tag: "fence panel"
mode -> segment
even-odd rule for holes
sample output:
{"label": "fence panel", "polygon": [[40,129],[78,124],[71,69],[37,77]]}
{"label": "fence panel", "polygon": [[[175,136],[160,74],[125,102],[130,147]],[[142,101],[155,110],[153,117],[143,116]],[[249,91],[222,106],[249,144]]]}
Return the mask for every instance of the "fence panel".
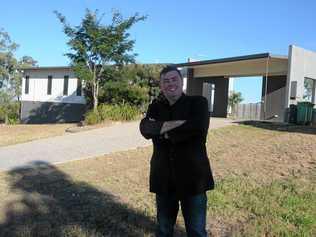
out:
{"label": "fence panel", "polygon": [[234,110],[232,114],[236,119],[245,120],[260,120],[261,107],[261,103],[260,102],[258,103],[240,104],[236,105]]}

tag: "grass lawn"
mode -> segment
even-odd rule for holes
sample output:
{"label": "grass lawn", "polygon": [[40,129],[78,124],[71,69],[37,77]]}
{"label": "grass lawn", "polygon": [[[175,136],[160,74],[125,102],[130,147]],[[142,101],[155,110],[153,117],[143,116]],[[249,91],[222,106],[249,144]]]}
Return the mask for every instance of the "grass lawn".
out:
{"label": "grass lawn", "polygon": [[0,125],[0,147],[3,146],[11,145],[25,142],[42,138],[46,138],[48,137],[61,135],[65,134],[65,129],[66,129],[72,126],[75,126],[75,124],[65,124],[31,125],[24,125],[20,124],[22,125]]}
{"label": "grass lawn", "polygon": [[[152,151],[151,147],[116,153],[92,159],[71,162],[56,166],[44,163],[36,163],[32,169],[18,169],[0,174],[0,236],[73,236],[86,237],[109,236],[153,236],[155,227],[155,208],[154,195],[148,192],[149,157]],[[207,228],[211,236],[316,236],[316,132],[312,129],[273,127],[260,127],[240,125],[223,128],[211,131],[208,137],[208,151],[217,184],[215,190],[208,193],[208,219]],[[176,229],[176,236],[185,236],[183,220],[179,214]]]}
{"label": "grass lawn", "polygon": [[26,142],[39,139],[45,138],[67,134],[66,129],[71,128],[74,130],[78,131],[80,130],[85,131],[89,129],[99,128],[100,127],[109,126],[113,122],[107,121],[103,123],[91,126],[87,126],[83,129],[76,129],[77,126],[76,123],[54,124],[33,125],[29,124],[8,125],[0,124],[0,147],[5,146]]}

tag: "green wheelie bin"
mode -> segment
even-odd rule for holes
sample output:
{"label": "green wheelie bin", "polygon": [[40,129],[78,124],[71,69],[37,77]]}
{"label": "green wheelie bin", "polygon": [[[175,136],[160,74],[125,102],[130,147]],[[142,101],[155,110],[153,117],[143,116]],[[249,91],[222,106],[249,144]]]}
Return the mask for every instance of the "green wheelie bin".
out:
{"label": "green wheelie bin", "polygon": [[316,125],[316,108],[313,109],[312,123],[314,125]]}
{"label": "green wheelie bin", "polygon": [[297,124],[303,125],[307,125],[311,124],[313,117],[313,110],[314,104],[310,102],[306,102],[307,101],[303,102],[298,102],[297,105]]}

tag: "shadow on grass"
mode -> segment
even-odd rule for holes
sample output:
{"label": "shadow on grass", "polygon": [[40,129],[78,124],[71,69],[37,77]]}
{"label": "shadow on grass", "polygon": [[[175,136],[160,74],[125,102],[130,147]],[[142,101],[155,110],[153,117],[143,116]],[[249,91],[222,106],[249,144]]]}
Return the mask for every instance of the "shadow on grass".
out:
{"label": "shadow on grass", "polygon": [[314,126],[307,126],[291,124],[277,122],[263,121],[258,121],[249,120],[245,121],[239,121],[233,122],[238,124],[251,126],[264,129],[277,131],[286,132],[302,133],[307,134],[316,134],[316,127]]}
{"label": "shadow on grass", "polygon": [[[15,169],[9,172],[10,191],[22,194],[22,197],[16,200],[12,200],[6,207],[5,214],[5,221],[0,224],[0,236],[20,237],[33,236],[78,236],[82,237],[107,236],[153,236],[155,229],[155,220],[144,213],[134,210],[110,193],[102,192],[85,182],[74,182],[71,177],[61,171],[57,167],[45,162],[33,162],[31,167]],[[183,230],[178,229],[175,236],[184,236]]]}

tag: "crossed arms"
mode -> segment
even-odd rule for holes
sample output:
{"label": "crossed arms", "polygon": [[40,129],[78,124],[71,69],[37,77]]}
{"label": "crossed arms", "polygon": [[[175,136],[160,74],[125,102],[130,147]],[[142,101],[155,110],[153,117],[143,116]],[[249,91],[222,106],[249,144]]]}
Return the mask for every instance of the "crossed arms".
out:
{"label": "crossed arms", "polygon": [[209,125],[209,114],[207,100],[203,98],[199,100],[195,100],[192,106],[190,116],[185,120],[159,121],[155,119],[157,111],[155,111],[155,107],[151,104],[149,107],[145,118],[143,118],[140,124],[140,131],[143,136],[147,139],[158,137],[162,135],[166,138],[170,139],[174,143],[180,142],[192,138],[192,136],[201,136],[206,135]]}

